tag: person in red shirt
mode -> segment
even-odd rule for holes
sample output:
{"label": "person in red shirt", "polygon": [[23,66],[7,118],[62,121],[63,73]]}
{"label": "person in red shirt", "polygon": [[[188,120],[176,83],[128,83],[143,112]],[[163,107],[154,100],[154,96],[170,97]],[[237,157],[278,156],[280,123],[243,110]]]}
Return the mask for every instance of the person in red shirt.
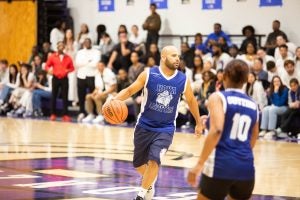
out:
{"label": "person in red shirt", "polygon": [[47,72],[53,75],[52,84],[52,88],[51,109],[51,113],[50,120],[52,121],[56,120],[56,101],[58,94],[59,89],[61,89],[61,94],[63,101],[63,116],[62,121],[68,122],[72,120],[71,119],[68,115],[68,86],[69,88],[68,81],[68,73],[74,71],[74,66],[71,57],[64,53],[65,44],[61,41],[57,43],[57,52],[53,53],[48,59],[46,65],[46,70]]}

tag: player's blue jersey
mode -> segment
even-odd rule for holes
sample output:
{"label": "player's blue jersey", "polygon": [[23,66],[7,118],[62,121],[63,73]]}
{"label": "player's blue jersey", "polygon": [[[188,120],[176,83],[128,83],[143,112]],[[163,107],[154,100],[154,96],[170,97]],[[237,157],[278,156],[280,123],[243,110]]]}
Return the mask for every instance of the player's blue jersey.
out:
{"label": "player's blue jersey", "polygon": [[153,67],[148,70],[148,74],[143,93],[143,99],[141,105],[141,112],[137,120],[137,124],[147,130],[163,133],[174,133],[176,125],[177,110],[181,95],[185,90],[187,80],[185,74],[177,70],[175,72],[171,77],[166,77],[161,70],[160,67]]}
{"label": "player's blue jersey", "polygon": [[235,89],[229,89],[218,93],[217,93],[221,98],[223,103],[223,107],[225,114],[225,122],[221,138],[218,144],[209,157],[204,166],[203,172],[206,176],[222,179],[249,180],[254,179],[255,173],[253,155],[250,142],[251,141],[252,131],[255,124],[258,120],[258,111],[257,104],[241,90]]}

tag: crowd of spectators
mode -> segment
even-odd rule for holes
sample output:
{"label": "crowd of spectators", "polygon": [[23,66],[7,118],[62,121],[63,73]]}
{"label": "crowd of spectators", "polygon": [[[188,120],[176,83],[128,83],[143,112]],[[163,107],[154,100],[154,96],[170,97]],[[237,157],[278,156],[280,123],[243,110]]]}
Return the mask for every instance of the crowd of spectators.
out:
{"label": "crowd of spectators", "polygon": [[[100,24],[96,28],[98,34],[95,40],[90,32],[87,24],[82,24],[79,33],[75,36],[70,27],[66,27],[65,22],[57,22],[56,27],[50,32],[50,41],[46,41],[41,47],[34,46],[27,62],[10,63],[5,59],[0,60],[0,113],[9,117],[41,117],[45,115],[45,104],[50,105],[50,120],[56,120],[57,114],[57,99],[62,99],[62,121],[71,121],[68,110],[69,106],[78,106],[79,110],[76,117],[77,122],[90,123],[100,123],[104,121],[101,109],[104,102],[134,81],[141,72],[150,67],[158,67],[160,62],[160,55],[158,44],[161,22],[155,6],[151,4],[151,14],[142,26],[147,33],[147,39],[142,37],[138,25],[132,25],[129,33],[127,27],[122,24],[118,30],[118,41],[114,41],[106,31],[106,25]],[[300,90],[299,86],[300,74],[300,48],[295,45],[280,28],[280,22],[276,20],[272,23],[273,32],[267,35],[266,43],[262,46],[258,46],[255,35],[255,27],[248,25],[242,28],[242,33],[245,37],[240,46],[233,44],[229,35],[224,32],[220,23],[214,23],[212,32],[204,41],[201,33],[195,34],[193,43],[182,42],[181,47],[181,57],[180,68],[191,81],[194,93],[197,97],[201,114],[209,114],[206,105],[208,97],[214,92],[224,90],[222,82],[224,69],[227,63],[233,59],[240,59],[245,61],[249,66],[251,70],[248,81],[243,90],[257,102],[261,117],[261,137],[269,138],[274,136],[281,137],[289,137],[288,133],[296,134],[300,131],[292,127],[293,119],[300,118]],[[184,127],[193,123],[184,99],[181,99],[178,110],[180,115],[177,124]],[[135,96],[126,101],[127,105],[132,107],[134,118],[138,116],[143,90]]]}

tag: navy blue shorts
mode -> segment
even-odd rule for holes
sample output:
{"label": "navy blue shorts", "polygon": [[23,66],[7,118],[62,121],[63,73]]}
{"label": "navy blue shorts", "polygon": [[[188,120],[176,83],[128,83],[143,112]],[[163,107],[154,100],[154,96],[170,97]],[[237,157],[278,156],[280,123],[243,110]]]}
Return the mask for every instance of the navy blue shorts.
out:
{"label": "navy blue shorts", "polygon": [[134,133],[134,147],[133,166],[136,168],[141,166],[145,164],[150,160],[154,160],[155,161],[160,165],[162,156],[164,156],[172,142],[173,137],[173,133],[159,133],[146,130],[139,126],[136,126]]}

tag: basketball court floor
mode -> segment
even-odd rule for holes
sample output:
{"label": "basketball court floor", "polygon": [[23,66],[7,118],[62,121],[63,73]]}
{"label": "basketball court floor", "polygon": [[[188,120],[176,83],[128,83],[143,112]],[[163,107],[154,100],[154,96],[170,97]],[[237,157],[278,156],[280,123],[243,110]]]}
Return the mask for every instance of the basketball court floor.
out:
{"label": "basketball court floor", "polygon": [[[133,128],[118,126],[84,124],[53,122],[42,120],[0,118],[0,200],[61,199],[88,200],[132,200],[140,183],[139,175],[134,170],[131,163],[133,151]],[[300,199],[300,145],[295,141],[271,141],[259,140],[255,148],[256,182],[253,199],[269,200],[290,199]],[[204,136],[196,139],[192,133],[175,133],[174,141],[165,157],[156,186],[156,196],[152,200],[191,200],[196,199],[196,189],[189,186],[186,181],[188,168],[193,166],[198,158],[199,153],[203,144]]]}

